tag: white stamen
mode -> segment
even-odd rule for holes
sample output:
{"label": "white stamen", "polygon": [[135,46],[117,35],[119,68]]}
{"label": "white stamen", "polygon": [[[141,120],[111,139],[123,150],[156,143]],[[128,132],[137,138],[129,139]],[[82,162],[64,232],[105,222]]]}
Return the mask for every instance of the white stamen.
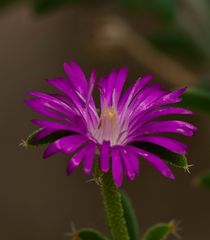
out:
{"label": "white stamen", "polygon": [[124,131],[119,123],[119,117],[117,111],[114,107],[105,107],[101,113],[101,114],[98,126],[92,131],[92,136],[100,143],[101,143],[105,140],[106,141],[110,141],[110,143],[111,145],[120,144],[120,141],[121,137],[120,137]]}

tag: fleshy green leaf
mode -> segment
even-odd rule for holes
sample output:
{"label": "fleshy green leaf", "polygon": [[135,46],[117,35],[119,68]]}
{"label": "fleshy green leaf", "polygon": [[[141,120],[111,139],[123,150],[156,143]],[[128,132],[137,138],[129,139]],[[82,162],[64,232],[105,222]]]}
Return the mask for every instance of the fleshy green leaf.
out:
{"label": "fleshy green leaf", "polygon": [[40,132],[41,129],[38,129],[28,136],[26,140],[25,140],[23,144],[27,146],[37,146],[39,145],[51,143],[55,141],[60,138],[70,135],[74,132],[68,131],[63,130],[57,131],[45,137],[38,141],[35,140],[36,135]]}
{"label": "fleshy green leaf", "polygon": [[210,188],[210,169],[209,171],[202,173],[196,178],[196,183],[198,183],[198,185],[208,188]]}
{"label": "fleshy green leaf", "polygon": [[145,150],[150,152],[158,156],[162,159],[169,163],[170,164],[177,167],[186,169],[187,171],[189,164],[188,166],[188,162],[186,156],[174,153],[160,146],[150,143],[144,143],[136,142],[132,144],[134,145]]}
{"label": "fleshy green leaf", "polygon": [[201,89],[189,89],[183,96],[183,101],[179,104],[177,105],[183,106],[190,109],[195,110],[208,114],[210,114],[210,92],[200,88]]}
{"label": "fleshy green leaf", "polygon": [[135,240],[139,240],[140,238],[139,229],[137,219],[133,208],[129,198],[125,191],[122,191],[121,194],[121,199],[124,212],[124,214],[126,222],[128,229],[128,234],[129,232],[130,239]]}
{"label": "fleshy green leaf", "polygon": [[168,236],[172,233],[176,233],[176,229],[177,227],[175,223],[173,222],[169,223],[161,223],[153,226],[147,230],[143,238],[143,240],[166,240]]}
{"label": "fleshy green leaf", "polygon": [[108,240],[108,238],[107,238],[101,234],[101,233],[93,229],[92,229],[86,228],[88,229],[83,229],[79,230],[79,236],[80,240]]}

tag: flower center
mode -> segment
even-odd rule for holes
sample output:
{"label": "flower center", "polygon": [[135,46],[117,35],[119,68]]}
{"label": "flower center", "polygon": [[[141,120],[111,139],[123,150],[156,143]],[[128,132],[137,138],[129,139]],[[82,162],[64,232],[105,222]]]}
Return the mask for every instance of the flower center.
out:
{"label": "flower center", "polygon": [[104,108],[102,112],[101,113],[100,120],[98,125],[97,128],[95,128],[92,134],[95,139],[101,144],[104,140],[106,141],[110,141],[111,146],[112,145],[116,144],[117,139],[119,135],[119,127],[118,114],[115,108],[114,107],[110,107],[108,108]]}

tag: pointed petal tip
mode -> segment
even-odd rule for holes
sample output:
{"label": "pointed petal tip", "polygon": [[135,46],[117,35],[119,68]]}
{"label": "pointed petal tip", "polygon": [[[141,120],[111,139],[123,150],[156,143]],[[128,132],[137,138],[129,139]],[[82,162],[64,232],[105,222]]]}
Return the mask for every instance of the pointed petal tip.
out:
{"label": "pointed petal tip", "polygon": [[51,156],[47,150],[48,149],[46,149],[43,154],[43,159],[45,160],[49,158]]}
{"label": "pointed petal tip", "polygon": [[185,87],[178,89],[177,92],[178,90],[181,94],[182,95],[187,91],[189,87],[185,86]]}
{"label": "pointed petal tip", "polygon": [[142,80],[146,81],[146,84],[154,78],[153,74],[146,74],[148,75],[138,77],[138,79],[137,80],[143,81]]}
{"label": "pointed petal tip", "polygon": [[69,64],[65,62],[64,61],[63,66],[65,70],[65,66],[66,68]]}
{"label": "pointed petal tip", "polygon": [[176,179],[175,175],[170,171],[168,172],[161,173],[164,174],[162,175],[170,179],[171,180],[175,181]]}
{"label": "pointed petal tip", "polygon": [[72,171],[69,170],[68,165],[66,168],[66,174],[67,176],[71,175]]}
{"label": "pointed petal tip", "polygon": [[122,72],[127,75],[129,70],[130,69],[126,66],[123,67],[118,70],[121,72]]}
{"label": "pointed petal tip", "polygon": [[31,95],[31,91],[28,90],[24,92],[28,95]]}
{"label": "pointed petal tip", "polygon": [[172,173],[172,176],[171,174],[169,178],[174,181],[176,180],[176,178]]}
{"label": "pointed petal tip", "polygon": [[106,174],[109,172],[109,168],[107,167],[108,168],[101,167],[101,171]]}
{"label": "pointed petal tip", "polygon": [[117,188],[120,188],[122,186],[122,182],[121,182],[114,180],[114,182]]}
{"label": "pointed petal tip", "polygon": [[88,176],[90,175],[91,171],[88,169],[84,169],[84,173]]}
{"label": "pointed petal tip", "polygon": [[39,119],[33,119],[30,121],[34,124],[39,126]]}
{"label": "pointed petal tip", "polygon": [[26,99],[25,98],[24,103],[30,107],[30,99]]}
{"label": "pointed petal tip", "polygon": [[151,73],[146,75],[142,78],[152,79],[151,80],[154,78],[154,75]]}
{"label": "pointed petal tip", "polygon": [[54,143],[51,144],[47,147],[43,153],[43,159],[46,159],[50,157],[56,153],[58,152],[58,150],[54,145]]}
{"label": "pointed petal tip", "polygon": [[69,62],[69,64],[73,64],[78,65],[77,61],[75,59],[71,59]]}
{"label": "pointed petal tip", "polygon": [[94,83],[97,75],[97,73],[96,69],[93,69],[90,76],[90,82],[92,80]]}
{"label": "pointed petal tip", "polygon": [[28,95],[33,96],[37,96],[35,95],[40,92],[35,91],[27,90],[25,93]]}
{"label": "pointed petal tip", "polygon": [[128,175],[127,178],[129,181],[133,181],[136,177],[136,175],[134,174],[130,175]]}

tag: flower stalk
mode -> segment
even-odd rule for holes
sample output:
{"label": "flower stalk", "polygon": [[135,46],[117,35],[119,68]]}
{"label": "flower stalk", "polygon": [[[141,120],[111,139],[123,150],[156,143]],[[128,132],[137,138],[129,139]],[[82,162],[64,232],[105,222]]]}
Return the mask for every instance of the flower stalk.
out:
{"label": "flower stalk", "polygon": [[113,240],[127,240],[131,239],[129,237],[125,219],[124,216],[124,212],[122,206],[121,199],[119,191],[114,183],[113,178],[111,173],[107,173],[109,174],[104,174],[101,178],[101,189],[106,213],[109,227],[111,231],[112,237]]}

